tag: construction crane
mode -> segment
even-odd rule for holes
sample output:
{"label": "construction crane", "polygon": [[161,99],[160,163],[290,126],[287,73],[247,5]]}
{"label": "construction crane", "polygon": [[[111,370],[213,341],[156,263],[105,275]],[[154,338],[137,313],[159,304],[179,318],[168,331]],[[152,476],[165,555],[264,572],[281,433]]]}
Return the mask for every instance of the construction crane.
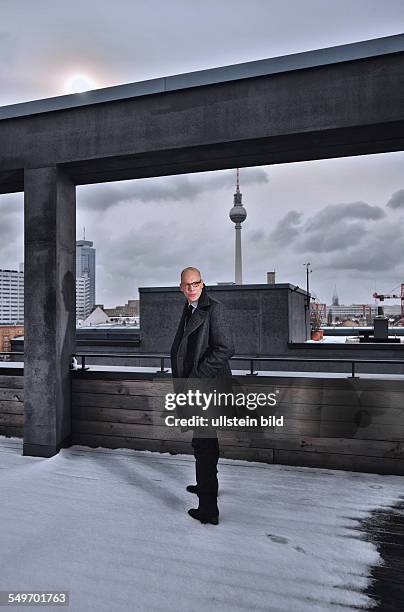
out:
{"label": "construction crane", "polygon": [[[400,299],[401,305],[401,317],[403,320],[404,316],[404,284],[403,282],[400,286],[400,294],[391,293],[383,294],[379,294],[378,292],[374,292],[373,294],[373,298],[378,300],[382,302],[386,299]],[[393,291],[398,288],[397,286]]]}

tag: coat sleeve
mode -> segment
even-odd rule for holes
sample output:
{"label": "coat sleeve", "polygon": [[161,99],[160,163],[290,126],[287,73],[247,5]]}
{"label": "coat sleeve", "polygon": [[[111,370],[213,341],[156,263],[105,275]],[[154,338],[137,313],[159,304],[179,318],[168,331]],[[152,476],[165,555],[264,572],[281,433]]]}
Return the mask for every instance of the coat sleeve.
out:
{"label": "coat sleeve", "polygon": [[211,308],[210,318],[209,341],[209,347],[202,356],[197,367],[197,371],[193,370],[190,375],[190,378],[194,377],[203,378],[213,378],[220,374],[230,358],[234,355],[234,345],[232,332],[229,324],[225,307],[221,303],[217,303]]}

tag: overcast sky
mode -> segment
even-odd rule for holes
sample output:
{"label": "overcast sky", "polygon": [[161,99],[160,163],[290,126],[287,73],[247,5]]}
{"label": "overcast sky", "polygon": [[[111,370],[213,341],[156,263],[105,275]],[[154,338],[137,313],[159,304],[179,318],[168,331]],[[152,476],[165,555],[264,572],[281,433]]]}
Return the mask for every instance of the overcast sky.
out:
{"label": "overcast sky", "polygon": [[[0,105],[70,93],[81,75],[95,88],[375,38],[402,32],[404,21],[404,3],[400,0],[306,0],[192,1],[87,0],[64,2],[57,0],[0,0]],[[336,284],[341,303],[370,302],[373,291],[389,291],[404,281],[403,251],[404,209],[404,152],[388,154],[241,169],[241,189],[248,216],[243,226],[243,274],[245,283],[266,282],[266,271],[276,269],[277,281],[305,285],[304,262],[312,262],[311,286],[321,301],[329,303]],[[82,239],[83,225],[97,250],[97,302],[110,307],[137,296],[138,286],[176,285],[179,270],[189,264],[201,267],[206,283],[234,280],[234,227],[228,217],[235,185],[235,170],[78,187],[77,237]],[[22,194],[0,196],[0,268],[17,268],[23,256],[23,217]]]}

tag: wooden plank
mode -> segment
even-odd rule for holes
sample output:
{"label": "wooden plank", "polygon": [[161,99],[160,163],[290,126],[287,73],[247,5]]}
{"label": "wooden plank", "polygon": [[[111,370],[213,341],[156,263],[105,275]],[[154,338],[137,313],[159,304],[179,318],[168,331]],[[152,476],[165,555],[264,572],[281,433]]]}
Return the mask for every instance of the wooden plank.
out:
{"label": "wooden plank", "polygon": [[325,390],[329,389],[334,390],[353,390],[360,393],[364,390],[372,390],[370,391],[391,389],[391,391],[403,392],[404,382],[403,377],[394,379],[390,378],[383,378],[383,374],[378,378],[374,377],[368,378],[360,375],[354,378],[351,377],[347,371],[347,376],[336,378],[332,376],[328,377],[319,377],[313,372],[311,377],[308,371],[306,376],[272,376],[268,377],[260,376],[252,378],[244,375],[240,376],[232,376],[237,384],[244,385],[262,387],[268,386],[283,389],[297,388],[304,389]]}
{"label": "wooden plank", "polygon": [[96,435],[92,434],[75,432],[72,436],[72,444],[77,445],[84,445],[93,447],[114,448],[127,448],[137,450],[145,450],[164,453],[168,452],[174,454],[180,453],[183,454],[193,454],[193,450],[190,441],[182,441],[151,439],[144,439],[121,436],[116,436]]}
{"label": "wooden plank", "polygon": [[[277,405],[281,404],[288,405],[304,404],[328,406],[329,405],[335,406],[354,407],[370,406],[388,408],[400,408],[403,406],[404,384],[402,390],[397,391],[393,391],[387,387],[385,390],[364,390],[323,388],[325,389],[301,388],[297,387],[293,388],[280,388],[277,397]],[[247,393],[259,392],[259,388],[255,387],[250,387],[244,391]]]}
{"label": "wooden plank", "polygon": [[242,460],[259,462],[271,464],[273,463],[273,449],[252,449],[244,447],[232,446],[220,446],[220,457]]}
{"label": "wooden plank", "polygon": [[131,410],[115,408],[101,408],[90,406],[72,406],[72,418],[78,420],[97,421],[121,423],[150,425],[165,426],[164,417],[161,411],[129,409]]}
{"label": "wooden plank", "polygon": [[23,402],[24,395],[24,391],[21,389],[16,389],[0,388],[0,400],[9,400]]}
{"label": "wooden plank", "polygon": [[73,393],[72,400],[72,405],[78,407],[93,407],[117,409],[139,409],[160,411],[164,410],[164,397],[156,397],[144,395],[121,395],[117,394]]}
{"label": "wooden plank", "polygon": [[250,432],[221,430],[222,431],[218,431],[218,438],[221,446],[228,446],[252,448],[258,449],[260,448],[266,450],[272,448],[273,443],[271,438],[253,438],[253,434]]}
{"label": "wooden plank", "polygon": [[4,376],[0,375],[0,388],[4,388],[3,387],[11,389],[22,389],[24,386],[24,377],[22,376],[14,376],[10,375]]}
{"label": "wooden plank", "polygon": [[349,422],[322,421],[320,425],[319,437],[331,438],[335,437],[342,438],[349,438],[398,441],[399,442],[404,441],[404,426],[385,424],[375,424],[371,423],[363,427],[358,427],[354,422]]}
{"label": "wooden plank", "polygon": [[[291,436],[287,437],[273,436],[267,434],[261,437],[257,435],[249,436],[248,442],[250,446],[255,448],[270,447],[273,449],[317,453],[324,453],[372,456],[381,458],[386,457],[404,459],[404,443],[374,440],[360,440],[354,439],[309,437]],[[228,438],[230,442],[229,432],[220,432],[219,437]],[[239,441],[237,437],[235,443],[245,444],[247,442]]]}
{"label": "wooden plank", "polygon": [[290,404],[278,402],[276,406],[272,407],[263,407],[251,412],[249,416],[253,416],[256,414],[265,416],[272,415],[276,417],[282,416],[286,419],[290,418],[294,419],[314,421],[319,421],[321,418],[321,414],[322,406],[319,404],[308,404],[304,403],[296,404]]}
{"label": "wooden plank", "polygon": [[382,404],[378,405],[362,405],[358,406],[336,405],[308,404],[291,404],[277,403],[276,407],[253,411],[249,414],[262,413],[265,417],[265,412],[273,414],[275,416],[284,416],[285,420],[290,418],[306,420],[319,420],[349,422],[356,422],[371,419],[373,423],[379,423],[383,424],[387,423],[404,425],[404,405],[395,408],[386,406]]}
{"label": "wooden plank", "polygon": [[0,413],[6,413],[23,414],[24,410],[23,408],[24,408],[23,402],[15,401],[10,400],[10,401],[5,400],[1,400],[0,403]]}
{"label": "wooden plank", "polygon": [[321,420],[328,421],[353,422],[359,425],[370,422],[383,425],[387,424],[404,426],[404,398],[402,398],[401,406],[395,407],[387,407],[383,404],[375,405],[363,405],[354,409],[346,406],[321,406]]}
{"label": "wooden plank", "polygon": [[320,430],[322,423],[319,421],[302,420],[298,419],[284,418],[284,425],[281,427],[274,427],[273,430],[274,435],[286,435],[290,434],[295,435],[316,437],[320,436]]}
{"label": "wooden plank", "polygon": [[276,393],[278,403],[293,404],[305,403],[310,404],[319,404],[330,403],[331,398],[335,398],[333,403],[345,405],[356,405],[360,402],[359,398],[360,394],[356,389],[352,389],[349,385],[345,385],[343,388],[330,386],[326,387],[321,386],[317,387],[312,386],[308,387],[302,385],[300,379],[292,385],[284,386],[276,386],[272,385],[268,386],[262,385],[242,385],[241,389],[243,393]]}
{"label": "wooden plank", "polygon": [[24,415],[18,414],[8,414],[0,413],[0,426],[4,425],[7,426],[23,426],[24,424]]}
{"label": "wooden plank", "polygon": [[173,391],[173,386],[172,379],[152,380],[154,381],[142,380],[135,381],[133,380],[106,380],[72,379],[72,389],[73,393],[101,393],[127,395],[162,396]]}
{"label": "wooden plank", "polygon": [[146,425],[139,425],[115,423],[96,422],[72,419],[72,431],[75,433],[86,433],[115,436],[132,437],[152,439],[171,440],[177,440],[190,441],[193,435],[191,431],[185,432],[180,432],[179,428],[169,427],[162,427]]}
{"label": "wooden plank", "polygon": [[316,467],[326,469],[340,469],[344,470],[397,475],[404,475],[404,460],[391,458],[379,457],[368,457],[360,455],[347,455],[328,453],[319,453],[279,450],[274,450],[274,463],[286,465]]}

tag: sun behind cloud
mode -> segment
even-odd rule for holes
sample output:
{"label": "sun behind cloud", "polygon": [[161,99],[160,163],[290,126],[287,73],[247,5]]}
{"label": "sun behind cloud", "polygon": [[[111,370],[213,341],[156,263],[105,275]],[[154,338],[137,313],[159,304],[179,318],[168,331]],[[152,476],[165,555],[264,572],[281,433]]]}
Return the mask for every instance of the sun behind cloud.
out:
{"label": "sun behind cloud", "polygon": [[68,94],[72,94],[79,93],[92,90],[97,88],[95,81],[90,77],[84,74],[75,73],[66,80],[65,85],[65,92]]}

